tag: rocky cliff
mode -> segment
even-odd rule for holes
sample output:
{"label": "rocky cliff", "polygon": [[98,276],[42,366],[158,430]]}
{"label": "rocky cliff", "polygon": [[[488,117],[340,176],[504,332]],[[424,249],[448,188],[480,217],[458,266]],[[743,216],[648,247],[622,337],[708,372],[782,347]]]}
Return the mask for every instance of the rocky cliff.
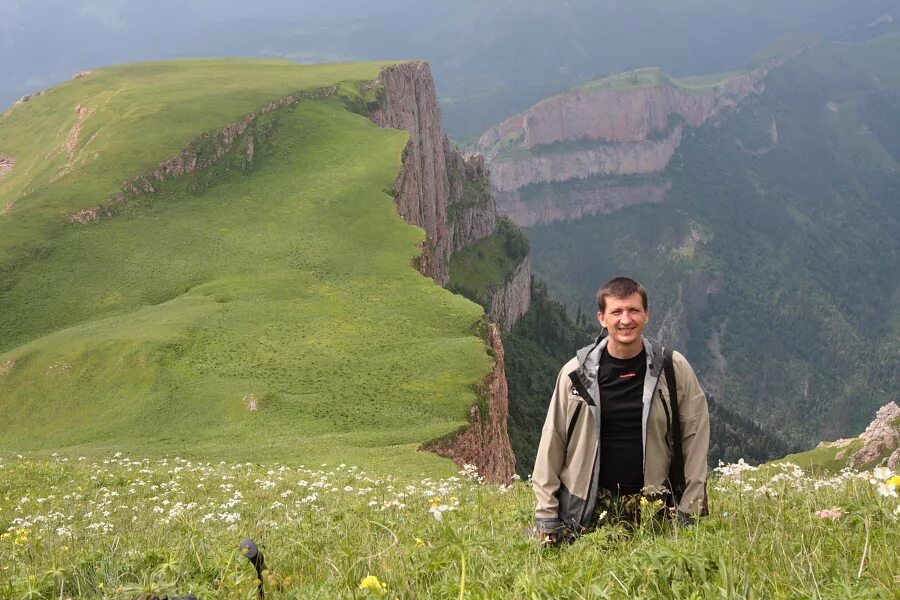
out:
{"label": "rocky cliff", "polygon": [[[643,202],[658,202],[665,198],[666,184],[645,189],[614,190],[615,179],[624,176],[656,174],[664,171],[681,142],[684,127],[697,127],[726,113],[747,97],[764,91],[766,77],[771,70],[797,54],[799,50],[769,61],[749,71],[713,82],[695,79],[676,80],[658,69],[642,69],[595,81],[542,101],[485,132],[474,146],[487,158],[493,187],[499,192],[497,201],[501,211],[525,225],[610,211],[622,206]],[[516,192],[539,184],[585,181],[590,184],[559,189],[527,207],[520,205],[522,199]],[[571,214],[559,214],[561,207],[571,208]]]}
{"label": "rocky cliff", "polygon": [[515,457],[511,448],[507,427],[509,411],[507,382],[504,364],[505,355],[498,327],[491,323],[488,333],[488,343],[494,355],[494,369],[485,379],[479,393],[483,402],[472,406],[469,417],[470,425],[459,432],[426,445],[422,448],[451,458],[459,465],[471,464],[476,466],[480,475],[490,481],[510,483],[515,472]]}

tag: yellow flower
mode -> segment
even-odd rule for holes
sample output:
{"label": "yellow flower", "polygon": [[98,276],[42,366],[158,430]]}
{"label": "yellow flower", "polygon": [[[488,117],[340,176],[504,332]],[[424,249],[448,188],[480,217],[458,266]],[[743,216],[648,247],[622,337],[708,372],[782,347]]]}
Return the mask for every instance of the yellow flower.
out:
{"label": "yellow flower", "polygon": [[643,507],[647,506],[649,503],[646,497],[642,496],[640,500],[640,506]]}
{"label": "yellow flower", "polygon": [[415,545],[417,548],[421,548],[425,546],[426,544],[424,540],[422,538],[416,537],[415,540]]}
{"label": "yellow flower", "polygon": [[382,596],[387,591],[387,587],[385,583],[380,581],[375,575],[368,575],[364,578],[363,578],[359,585],[359,590],[370,590]]}
{"label": "yellow flower", "polygon": [[895,488],[900,488],[900,475],[894,475],[889,479],[887,480],[887,484],[892,486]]}

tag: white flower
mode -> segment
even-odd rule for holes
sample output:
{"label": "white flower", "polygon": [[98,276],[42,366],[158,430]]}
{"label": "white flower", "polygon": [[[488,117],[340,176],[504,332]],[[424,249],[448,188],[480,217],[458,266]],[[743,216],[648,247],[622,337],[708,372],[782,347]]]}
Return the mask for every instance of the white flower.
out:
{"label": "white flower", "polygon": [[449,506],[445,504],[439,505],[432,505],[429,509],[429,513],[430,511],[437,521],[441,521],[443,517],[443,513],[449,510],[453,510]]}
{"label": "white flower", "polygon": [[887,483],[888,482],[879,482],[878,485],[877,490],[879,494],[885,497],[898,497],[898,493],[895,486]]}
{"label": "white flower", "polygon": [[884,467],[876,467],[873,471],[873,479],[869,481],[874,484],[878,481],[885,481],[891,477],[892,473],[891,469]]}

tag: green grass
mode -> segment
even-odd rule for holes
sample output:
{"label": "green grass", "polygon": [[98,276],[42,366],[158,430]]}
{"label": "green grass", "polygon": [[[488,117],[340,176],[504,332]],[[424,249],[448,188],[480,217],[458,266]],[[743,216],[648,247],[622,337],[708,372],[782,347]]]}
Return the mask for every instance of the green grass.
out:
{"label": "green grass", "polygon": [[675,78],[658,67],[647,67],[615,74],[588,82],[573,89],[594,90],[600,89],[621,90],[644,87],[667,86],[674,87],[687,93],[705,93],[728,80],[747,73],[742,70],[704,75]]}
{"label": "green grass", "polygon": [[[65,222],[66,214],[103,202],[125,180],[176,154],[200,133],[234,121],[289,93],[339,83],[346,94],[378,74],[379,64],[310,67],[267,61],[186,61],[117,67],[62,86],[10,112],[0,123],[0,152],[18,157],[16,171],[1,184],[0,205],[12,199],[18,204],[0,220],[0,365],[13,361],[13,368],[0,377],[0,420],[5,424],[0,448],[30,450],[69,447],[92,456],[109,448],[200,457],[301,462],[351,461],[369,468],[448,472],[451,462],[416,450],[420,443],[461,428],[476,397],[474,387],[491,368],[484,342],[475,335],[484,313],[478,306],[439,287],[410,267],[425,233],[402,222],[388,193],[399,170],[407,133],[379,128],[335,97],[303,101],[268,114],[257,126],[267,129],[249,166],[226,162],[208,172],[188,175],[157,185],[157,191],[116,206],[117,215],[86,225]],[[77,103],[98,107],[85,123],[80,154],[72,173],[54,180],[60,158],[52,153],[70,124]],[[259,411],[247,411],[249,395],[259,398]]]}
{"label": "green grass", "polygon": [[820,447],[807,451],[788,455],[785,460],[795,463],[804,468],[815,468],[825,472],[837,472],[849,466],[849,461],[853,454],[862,448],[863,440],[855,440],[847,446],[842,448],[834,447]]}
{"label": "green grass", "polygon": [[[607,523],[570,546],[542,550],[529,534],[534,502],[530,487],[522,482],[506,489],[460,477],[440,479],[375,475],[347,465],[305,466],[198,463],[182,459],[146,460],[117,454],[92,463],[69,454],[42,461],[3,454],[0,460],[0,596],[7,598],[135,598],[147,594],[195,593],[201,598],[255,598],[256,574],[237,546],[247,536],[259,543],[270,571],[265,583],[267,598],[496,598],[674,599],[691,598],[896,598],[899,541],[897,497],[882,496],[877,486],[849,471],[834,477],[805,472],[788,463],[757,470],[729,466],[709,483],[711,514],[689,529],[654,520],[654,505],[644,506],[642,524],[630,533],[621,525]],[[378,590],[360,588],[368,576],[378,578]],[[817,516],[816,512],[837,508],[836,518]]]}
{"label": "green grass", "polygon": [[450,279],[448,288],[473,299],[487,309],[490,308],[490,299],[492,291],[501,286],[514,274],[515,270],[528,253],[528,243],[520,229],[507,219],[501,219],[497,232],[453,254],[450,261]]}

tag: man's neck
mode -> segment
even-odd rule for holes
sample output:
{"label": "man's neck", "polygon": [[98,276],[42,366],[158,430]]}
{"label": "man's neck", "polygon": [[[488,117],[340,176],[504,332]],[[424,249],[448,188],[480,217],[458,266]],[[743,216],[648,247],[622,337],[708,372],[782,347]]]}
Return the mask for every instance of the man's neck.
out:
{"label": "man's neck", "polygon": [[611,338],[607,345],[607,352],[614,358],[621,360],[627,360],[638,356],[644,349],[643,340],[640,338],[631,344],[623,345],[618,343]]}

